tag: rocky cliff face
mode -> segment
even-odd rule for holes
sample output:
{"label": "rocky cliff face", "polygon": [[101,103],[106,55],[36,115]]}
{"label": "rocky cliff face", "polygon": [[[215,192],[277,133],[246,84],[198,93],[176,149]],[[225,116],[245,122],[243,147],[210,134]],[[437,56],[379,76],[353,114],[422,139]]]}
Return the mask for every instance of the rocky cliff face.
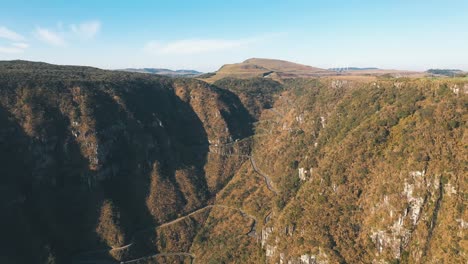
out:
{"label": "rocky cliff face", "polygon": [[323,79],[293,79],[278,83],[268,79],[221,80],[212,85],[189,79],[172,79],[135,73],[113,72],[83,67],[67,67],[25,62],[1,62],[0,67],[0,205],[2,209],[0,251],[0,263],[97,263],[134,260],[139,263],[242,263],[461,263],[467,262],[466,159],[466,93],[453,87],[467,87],[467,80],[451,79],[430,81],[393,79],[369,82]]}

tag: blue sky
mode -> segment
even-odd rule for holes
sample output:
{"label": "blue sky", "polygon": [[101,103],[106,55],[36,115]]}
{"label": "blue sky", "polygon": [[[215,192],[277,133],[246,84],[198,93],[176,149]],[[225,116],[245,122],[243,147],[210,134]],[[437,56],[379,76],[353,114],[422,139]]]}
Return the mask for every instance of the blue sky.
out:
{"label": "blue sky", "polygon": [[175,69],[183,68],[204,71],[212,71],[227,63],[239,62],[251,57],[283,59],[324,68],[354,66],[417,70],[432,68],[457,68],[468,70],[468,1],[464,0],[411,0],[356,1],[324,0],[287,0],[185,1],[179,0],[115,1],[98,0],[90,1],[43,1],[2,0],[0,12],[0,60],[22,59],[60,64],[87,65],[110,69],[133,67],[161,67]]}

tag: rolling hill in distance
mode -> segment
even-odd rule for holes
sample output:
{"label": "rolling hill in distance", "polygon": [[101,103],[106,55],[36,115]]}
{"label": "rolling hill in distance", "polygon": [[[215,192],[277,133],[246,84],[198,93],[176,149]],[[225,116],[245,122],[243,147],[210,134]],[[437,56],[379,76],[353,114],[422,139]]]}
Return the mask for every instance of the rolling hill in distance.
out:
{"label": "rolling hill in distance", "polygon": [[290,78],[293,77],[316,77],[324,75],[333,75],[334,72],[327,70],[304,65],[281,60],[267,59],[252,58],[246,60],[241,63],[231,64],[227,64],[221,67],[215,74],[207,79],[208,82],[212,82],[227,77],[241,78],[264,77]]}
{"label": "rolling hill in distance", "polygon": [[192,77],[197,76],[202,74],[204,73],[193,70],[175,70],[156,68],[128,68],[120,70],[123,71],[133,72],[144,73],[155,74],[172,77]]}
{"label": "rolling hill in distance", "polygon": [[468,78],[464,72],[447,75],[445,70],[417,72],[368,68],[343,71],[317,68],[281,60],[252,58],[240,63],[223,65],[216,73],[199,75],[194,71],[174,71],[159,69],[104,70],[92,67],[64,66],[28,61],[0,61],[0,208],[2,212],[0,223],[0,263],[289,263],[293,264],[336,263],[464,263],[468,260],[467,247],[467,126]]}
{"label": "rolling hill in distance", "polygon": [[357,76],[376,77],[386,75],[397,77],[421,77],[427,75],[423,72],[419,72],[400,70],[387,70],[370,67],[366,68],[351,67],[336,69],[323,69],[282,60],[257,58],[252,58],[246,60],[241,63],[223,65],[219,70],[213,73],[198,76],[206,81],[211,83],[217,80],[228,77],[239,78],[244,78],[263,77],[275,79],[277,80],[291,78],[311,78],[333,76]]}

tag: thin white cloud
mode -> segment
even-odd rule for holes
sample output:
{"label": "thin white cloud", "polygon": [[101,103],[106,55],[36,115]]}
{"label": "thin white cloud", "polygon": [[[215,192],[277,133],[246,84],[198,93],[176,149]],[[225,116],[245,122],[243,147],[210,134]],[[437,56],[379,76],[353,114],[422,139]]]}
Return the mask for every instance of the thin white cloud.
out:
{"label": "thin white cloud", "polygon": [[12,41],[23,41],[25,38],[21,35],[11,30],[6,27],[2,26],[0,26],[0,38],[6,39]]}
{"label": "thin white cloud", "polygon": [[165,43],[158,41],[153,40],[148,42],[144,47],[144,51],[154,54],[168,54],[177,55],[190,54],[209,53],[221,51],[231,50],[246,47],[253,44],[279,35],[283,33],[274,33],[276,34],[262,35],[264,36],[233,40],[223,39],[192,39],[178,40],[173,42]]}
{"label": "thin white cloud", "polygon": [[12,47],[13,46],[20,49],[27,49],[29,46],[29,44],[20,42],[18,43],[12,43]]}
{"label": "thin white cloud", "polygon": [[86,39],[90,39],[97,35],[97,34],[100,30],[102,24],[98,21],[88,21],[77,25],[75,24],[70,25],[70,28],[73,33],[82,38]]}
{"label": "thin white cloud", "polygon": [[4,45],[0,46],[0,53],[8,54],[12,54],[23,53],[29,46],[27,43],[21,42],[25,40],[25,37],[3,26],[0,26],[0,39],[7,39],[5,40],[12,42],[7,45]]}
{"label": "thin white cloud", "polygon": [[55,46],[62,46],[66,44],[66,43],[63,37],[58,33],[51,30],[45,28],[37,27],[35,33],[36,37],[40,40],[48,44]]}
{"label": "thin white cloud", "polygon": [[27,43],[13,43],[8,46],[0,46],[0,53],[13,54],[23,53],[29,46]]}

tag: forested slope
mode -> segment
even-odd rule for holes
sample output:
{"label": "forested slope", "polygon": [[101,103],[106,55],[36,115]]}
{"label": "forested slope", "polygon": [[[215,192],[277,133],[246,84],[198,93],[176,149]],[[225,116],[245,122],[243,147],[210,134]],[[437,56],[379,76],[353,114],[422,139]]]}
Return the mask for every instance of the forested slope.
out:
{"label": "forested slope", "polygon": [[0,63],[0,200],[1,218],[0,263],[191,263],[467,263],[467,143],[466,136],[468,79],[464,78],[421,79],[386,78],[371,82],[339,78],[285,79],[278,82],[267,78],[239,79],[220,79],[212,85],[193,79],[173,79],[142,74],[17,61]]}

